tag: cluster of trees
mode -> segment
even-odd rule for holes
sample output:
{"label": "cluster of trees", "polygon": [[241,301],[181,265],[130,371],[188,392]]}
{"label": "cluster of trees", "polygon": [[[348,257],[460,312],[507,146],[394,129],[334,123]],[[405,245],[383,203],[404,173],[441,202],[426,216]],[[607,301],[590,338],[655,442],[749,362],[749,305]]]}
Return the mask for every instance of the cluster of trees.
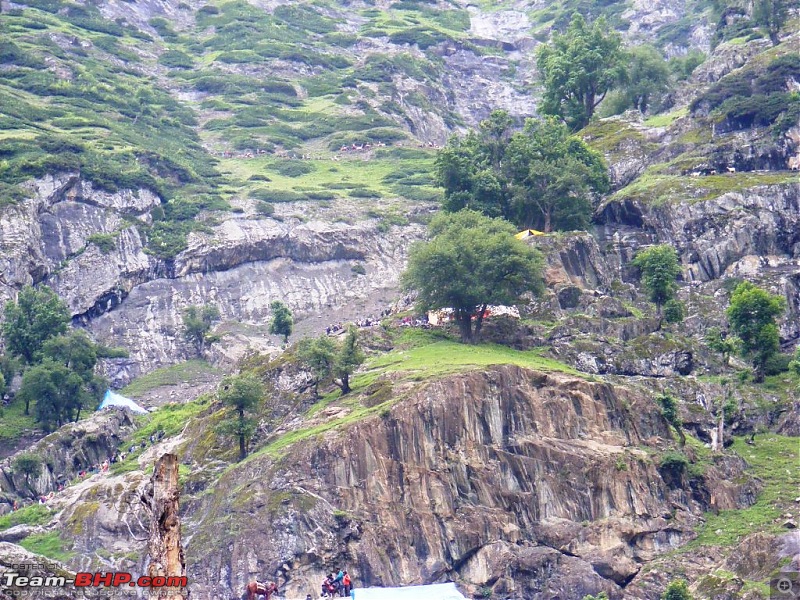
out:
{"label": "cluster of trees", "polygon": [[[194,346],[197,352],[198,356],[202,356],[207,344],[218,341],[219,337],[211,332],[212,326],[221,319],[218,307],[212,304],[201,306],[190,305],[182,311],[183,332],[184,338]],[[283,336],[285,344],[293,331],[293,319],[291,311],[283,302],[276,300],[271,303],[272,317],[269,326],[270,334]]]}
{"label": "cluster of trees", "polygon": [[[350,327],[342,343],[337,343],[328,336],[321,336],[317,338],[304,338],[297,346],[297,356],[301,363],[312,372],[315,397],[319,395],[319,385],[328,382],[340,387],[342,395],[351,392],[350,378],[355,369],[364,362],[365,356],[358,343],[358,333],[355,327]],[[249,442],[255,433],[257,425],[257,415],[266,397],[266,388],[257,376],[251,373],[241,373],[224,378],[219,387],[217,394],[218,399],[227,410],[216,429],[218,435],[235,438],[238,442],[240,460],[246,458]],[[279,311],[275,311],[274,323],[278,318]]]}
{"label": "cluster of trees", "polygon": [[[545,114],[557,116],[565,121],[572,130],[578,130],[588,124],[600,105],[616,91],[611,112],[617,113],[632,107],[646,113],[655,103],[657,107],[671,89],[674,80],[670,66],[655,47],[644,45],[625,50],[619,33],[611,29],[605,19],[601,17],[589,24],[581,15],[575,14],[565,32],[555,32],[550,43],[541,45],[537,53],[537,65],[542,75],[544,86],[543,102],[540,110]],[[684,70],[680,64],[677,71]]]}
{"label": "cluster of trees", "polygon": [[[786,304],[784,297],[772,294],[749,282],[741,282],[734,288],[726,313],[732,334],[725,334],[718,328],[711,328],[706,335],[706,341],[710,349],[720,353],[727,365],[731,356],[737,352],[752,363],[755,382],[763,381],[771,360],[778,354],[780,349],[778,328],[776,320],[785,310]],[[631,264],[640,270],[642,286],[648,295],[649,300],[656,304],[658,313],[668,322],[675,323],[683,320],[685,313],[684,306],[674,297],[677,290],[677,279],[681,272],[677,253],[671,246],[666,244],[651,247],[638,253]]]}
{"label": "cluster of trees", "polygon": [[479,127],[462,138],[452,138],[436,158],[436,179],[445,192],[444,209],[451,212],[467,209],[476,210],[489,217],[502,217],[520,228],[536,228],[548,232],[554,230],[586,229],[591,217],[591,194],[606,192],[610,185],[605,165],[600,154],[592,150],[580,139],[571,135],[568,126],[555,118],[529,119],[521,131],[514,131],[512,118],[504,111],[495,111]]}
{"label": "cluster of trees", "polygon": [[69,330],[70,314],[66,304],[48,287],[26,287],[20,293],[16,301],[6,303],[4,311],[5,319],[2,330],[7,355],[0,359],[0,388],[18,372],[22,371],[22,383],[17,396],[25,405],[25,414],[29,414],[33,402],[36,419],[46,431],[72,420],[78,421],[83,408],[99,401],[107,385],[106,381],[94,373],[98,358],[126,355],[121,351],[94,344],[82,330]]}
{"label": "cluster of trees", "polygon": [[330,381],[341,389],[342,395],[351,392],[350,377],[357,367],[361,365],[366,358],[358,344],[358,330],[352,325],[341,344],[337,344],[333,339],[326,335],[315,338],[305,338],[298,344],[297,355],[300,360],[312,372],[314,379],[313,383],[315,396],[319,395],[318,388],[319,384]]}

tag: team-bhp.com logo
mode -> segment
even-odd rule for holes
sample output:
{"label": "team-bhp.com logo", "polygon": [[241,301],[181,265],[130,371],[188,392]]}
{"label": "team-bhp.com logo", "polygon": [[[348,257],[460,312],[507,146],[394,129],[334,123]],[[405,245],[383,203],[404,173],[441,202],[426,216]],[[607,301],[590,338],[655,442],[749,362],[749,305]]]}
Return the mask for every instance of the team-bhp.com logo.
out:
{"label": "team-bhp.com logo", "polygon": [[62,576],[41,576],[34,574],[37,569],[30,569],[31,565],[12,565],[13,571],[0,572],[0,587],[6,594],[14,596],[24,596],[25,592],[42,591],[49,589],[71,586],[75,588],[113,588],[132,587],[151,588],[178,587],[185,588],[187,584],[187,577],[169,576],[140,576],[136,577],[129,572],[82,572],[76,573],[74,578]]}

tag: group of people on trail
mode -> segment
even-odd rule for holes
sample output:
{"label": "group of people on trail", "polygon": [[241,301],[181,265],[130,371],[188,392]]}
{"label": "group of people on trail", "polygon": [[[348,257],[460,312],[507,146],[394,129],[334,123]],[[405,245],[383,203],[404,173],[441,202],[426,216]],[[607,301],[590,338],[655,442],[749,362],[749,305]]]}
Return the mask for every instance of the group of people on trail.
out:
{"label": "group of people on trail", "polygon": [[340,568],[337,574],[330,573],[322,583],[321,590],[323,598],[333,598],[338,596],[343,597],[349,597],[352,586],[352,581],[347,571]]}

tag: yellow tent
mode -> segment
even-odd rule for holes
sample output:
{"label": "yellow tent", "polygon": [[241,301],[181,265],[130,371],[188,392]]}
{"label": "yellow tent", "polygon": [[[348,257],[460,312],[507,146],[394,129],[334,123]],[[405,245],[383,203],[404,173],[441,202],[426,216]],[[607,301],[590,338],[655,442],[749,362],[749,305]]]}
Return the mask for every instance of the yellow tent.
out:
{"label": "yellow tent", "polygon": [[540,231],[529,229],[525,229],[514,236],[518,239],[523,239],[532,236],[538,236],[545,235],[545,233]]}

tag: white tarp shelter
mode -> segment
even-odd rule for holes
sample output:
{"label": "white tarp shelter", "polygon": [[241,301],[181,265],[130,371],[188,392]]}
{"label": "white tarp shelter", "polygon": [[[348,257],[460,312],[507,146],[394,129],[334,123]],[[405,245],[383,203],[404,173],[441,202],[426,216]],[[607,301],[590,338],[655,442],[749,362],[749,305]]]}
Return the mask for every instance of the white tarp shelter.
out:
{"label": "white tarp shelter", "polygon": [[133,400],[116,393],[108,389],[102,402],[98,409],[99,410],[109,407],[118,407],[130,409],[131,411],[142,414],[148,413],[149,411],[138,404]]}
{"label": "white tarp shelter", "polygon": [[415,586],[411,586],[399,588],[358,588],[353,590],[355,600],[467,600],[465,596],[458,591],[454,583],[449,583]]}

